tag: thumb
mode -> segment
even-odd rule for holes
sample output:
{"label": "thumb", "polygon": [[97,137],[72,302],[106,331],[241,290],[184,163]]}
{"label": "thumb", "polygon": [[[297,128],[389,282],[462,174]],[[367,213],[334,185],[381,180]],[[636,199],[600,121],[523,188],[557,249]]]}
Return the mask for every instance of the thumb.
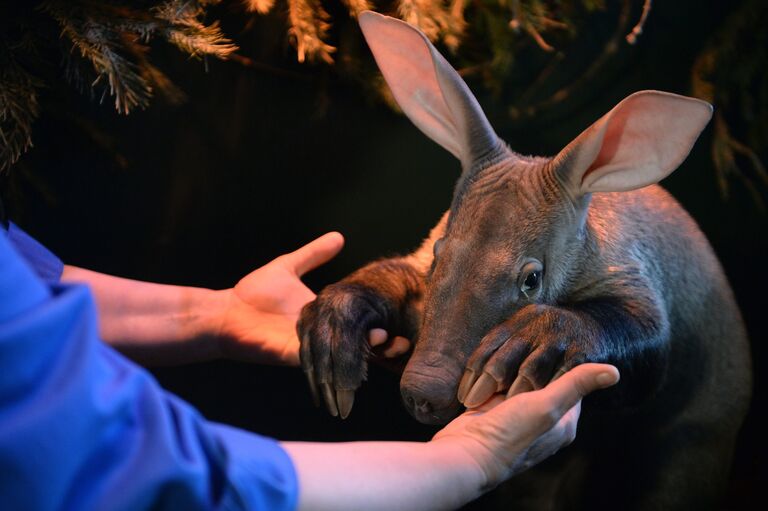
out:
{"label": "thumb", "polygon": [[558,415],[562,415],[572,408],[584,397],[594,391],[614,385],[619,381],[620,376],[617,368],[611,365],[605,364],[586,363],[575,367],[539,391],[540,397],[546,401]]}
{"label": "thumb", "polygon": [[299,277],[308,272],[327,262],[337,255],[343,247],[344,243],[344,238],[339,232],[329,232],[294,251],[283,256],[283,260],[295,273]]}

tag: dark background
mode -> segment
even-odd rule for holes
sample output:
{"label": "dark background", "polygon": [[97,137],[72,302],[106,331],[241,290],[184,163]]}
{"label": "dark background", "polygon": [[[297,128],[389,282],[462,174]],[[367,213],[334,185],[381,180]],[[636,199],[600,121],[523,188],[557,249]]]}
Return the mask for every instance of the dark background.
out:
{"label": "dark background", "polygon": [[[124,117],[64,87],[47,92],[53,105],[35,125],[35,147],[5,179],[13,219],[70,264],[127,277],[160,282],[218,288],[229,287],[249,271],[329,230],[341,230],[348,242],[341,256],[305,279],[316,291],[372,259],[413,249],[448,206],[460,165],[438,146],[424,137],[404,118],[362,93],[360,88],[318,68],[298,67],[285,43],[283,27],[268,19],[244,35],[233,34],[245,53],[288,72],[245,68],[233,63],[209,62],[209,71],[169,50],[158,48],[152,56],[187,94],[189,100],[179,107],[156,101],[149,110]],[[342,422],[313,407],[300,370],[217,362],[154,371],[162,383],[200,408],[207,417],[283,439],[326,440],[428,438],[435,430],[415,423],[400,406],[396,377],[376,369],[358,396],[351,418]],[[664,184],[701,225],[723,263],[745,317],[753,346],[755,381],[754,403],[739,444],[731,492],[723,508],[749,508],[768,479],[766,456],[766,334],[765,291],[768,286],[768,220],[737,181],[727,202],[719,194],[710,155],[712,128],[705,131],[688,159]],[[623,54],[554,118],[523,123],[509,121],[502,101],[480,96],[500,135],[521,153],[552,155],[624,96],[641,89],[657,89],[689,94],[691,65],[699,49],[730,8],[727,3],[657,2],[638,48]],[[613,28],[607,25],[591,37],[597,42]]]}

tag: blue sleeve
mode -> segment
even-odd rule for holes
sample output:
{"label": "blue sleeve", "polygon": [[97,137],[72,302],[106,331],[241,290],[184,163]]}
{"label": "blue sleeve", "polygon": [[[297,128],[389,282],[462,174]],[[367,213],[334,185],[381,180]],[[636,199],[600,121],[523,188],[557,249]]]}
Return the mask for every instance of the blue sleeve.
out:
{"label": "blue sleeve", "polygon": [[50,287],[43,283],[12,248],[5,236],[0,236],[0,500],[4,509],[45,510],[49,509],[172,510],[218,509],[294,509],[297,499],[297,479],[291,460],[277,442],[247,432],[205,421],[192,407],[161,389],[151,375],[98,340],[95,307],[87,287],[76,285]]}
{"label": "blue sleeve", "polygon": [[24,258],[28,264],[43,281],[51,283],[58,282],[60,279],[63,271],[64,265],[60,259],[44,246],[26,233],[12,222],[9,222],[7,230],[7,237],[16,252]]}

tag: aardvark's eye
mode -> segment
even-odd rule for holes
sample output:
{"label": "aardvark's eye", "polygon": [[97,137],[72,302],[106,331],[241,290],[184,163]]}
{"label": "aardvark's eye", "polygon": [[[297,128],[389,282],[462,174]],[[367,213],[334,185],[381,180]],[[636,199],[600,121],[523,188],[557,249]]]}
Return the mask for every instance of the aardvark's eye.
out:
{"label": "aardvark's eye", "polygon": [[528,274],[528,275],[524,281],[523,285],[521,289],[525,291],[535,290],[540,284],[541,271],[537,270]]}
{"label": "aardvark's eye", "polygon": [[533,296],[541,286],[543,274],[543,266],[539,261],[535,260],[527,263],[523,268],[520,274],[520,292],[527,298],[532,298]]}

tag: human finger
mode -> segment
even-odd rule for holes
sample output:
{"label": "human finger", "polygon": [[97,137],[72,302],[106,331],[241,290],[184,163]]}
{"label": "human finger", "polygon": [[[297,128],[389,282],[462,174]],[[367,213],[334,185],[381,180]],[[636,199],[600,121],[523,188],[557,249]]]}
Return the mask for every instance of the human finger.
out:
{"label": "human finger", "polygon": [[560,418],[556,425],[537,438],[531,445],[525,456],[524,466],[530,467],[536,465],[559,451],[574,441],[576,437],[578,421],[581,409],[581,400]]}
{"label": "human finger", "polygon": [[339,232],[329,232],[294,251],[283,256],[282,259],[299,277],[327,262],[337,255],[344,246],[344,238]]}
{"label": "human finger", "polygon": [[384,348],[381,353],[386,358],[395,358],[402,355],[406,353],[410,350],[411,345],[410,341],[406,338],[401,336],[395,336],[391,341],[389,345]]}
{"label": "human finger", "polygon": [[620,376],[617,368],[611,365],[603,364],[588,363],[580,365],[565,373],[542,389],[534,393],[537,400],[541,400],[547,408],[551,409],[553,416],[560,417],[573,407],[584,397],[594,391],[612,386],[619,381]]}
{"label": "human finger", "polygon": [[379,328],[374,328],[369,331],[369,343],[371,347],[376,347],[381,345],[387,342],[388,338],[388,333],[385,329]]}

